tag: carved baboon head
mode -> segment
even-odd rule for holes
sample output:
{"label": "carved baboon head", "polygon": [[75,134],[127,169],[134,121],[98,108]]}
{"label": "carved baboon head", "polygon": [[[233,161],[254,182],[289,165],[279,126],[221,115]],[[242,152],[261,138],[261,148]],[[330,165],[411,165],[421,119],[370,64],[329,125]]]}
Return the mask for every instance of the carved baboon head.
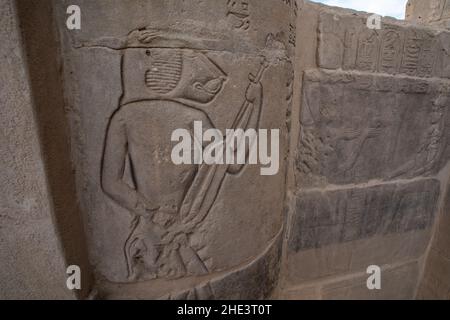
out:
{"label": "carved baboon head", "polygon": [[[126,88],[124,101],[128,101],[137,97],[141,99],[145,96],[146,98],[171,100],[182,99],[204,104],[211,103],[221,90],[228,76],[208,55],[208,49],[201,49],[203,42],[199,39],[172,32],[166,32],[148,28],[131,31],[127,38],[125,49],[133,49],[125,51],[123,68],[125,77],[123,82],[131,86]],[[143,81],[144,88],[136,85],[136,81]]]}
{"label": "carved baboon head", "polygon": [[181,84],[182,86],[182,98],[192,100],[204,104],[211,102],[218,94],[222,89],[223,85],[227,78],[225,73],[210,59],[203,53],[191,51],[185,51],[184,58],[183,80]]}

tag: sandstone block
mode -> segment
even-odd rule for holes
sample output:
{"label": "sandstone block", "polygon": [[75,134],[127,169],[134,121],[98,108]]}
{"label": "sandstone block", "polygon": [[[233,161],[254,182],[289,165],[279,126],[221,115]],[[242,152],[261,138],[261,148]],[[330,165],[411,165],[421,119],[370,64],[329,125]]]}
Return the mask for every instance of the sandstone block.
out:
{"label": "sandstone block", "polygon": [[398,74],[421,77],[450,77],[450,60],[448,45],[450,34],[446,32],[438,32],[433,30],[411,26],[390,20],[383,21],[381,30],[373,30],[366,27],[367,16],[363,15],[354,16],[348,15],[341,15],[330,12],[322,12],[320,16],[319,29],[318,62],[319,67],[329,69],[337,69],[366,71],[379,73]]}
{"label": "sandstone block", "polygon": [[321,291],[322,298],[326,300],[410,300],[414,298],[414,292],[419,276],[419,267],[417,261],[407,264],[392,268],[386,268],[382,270],[381,290],[368,290],[366,282],[368,276],[363,276],[337,282],[324,286]]}
{"label": "sandstone block", "polygon": [[300,187],[309,188],[316,185],[361,183],[373,180],[388,180],[433,175],[442,169],[450,155],[448,144],[450,131],[450,88],[447,82],[406,77],[349,72],[318,70],[309,70],[304,74],[301,119],[301,127],[296,164],[298,175],[297,180]]}
{"label": "sandstone block", "polygon": [[440,189],[439,181],[435,180],[424,180],[403,184],[387,184],[364,188],[320,192],[322,191],[301,192],[297,197],[293,223],[289,237],[289,248],[295,252],[312,248],[319,248],[332,244],[343,243],[387,234],[404,233],[415,230],[423,230],[431,227],[434,221]]}
{"label": "sandstone block", "polygon": [[437,299],[446,300],[450,299],[450,259],[444,256],[438,251],[432,248],[427,258],[425,272],[419,288],[418,299]]}
{"label": "sandstone block", "polygon": [[439,181],[430,179],[407,183],[378,185],[371,187],[339,190],[309,191],[302,192],[297,195],[296,204],[288,237],[286,263],[284,282],[293,285],[323,278],[363,271],[370,265],[392,264],[417,259],[424,255],[429,243],[438,203],[440,185]]}

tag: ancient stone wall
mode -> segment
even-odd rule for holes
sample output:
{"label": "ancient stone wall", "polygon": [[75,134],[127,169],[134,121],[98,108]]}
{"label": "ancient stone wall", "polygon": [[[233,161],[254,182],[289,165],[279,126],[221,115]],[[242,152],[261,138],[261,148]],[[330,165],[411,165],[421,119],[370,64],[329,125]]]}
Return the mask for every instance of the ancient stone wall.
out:
{"label": "ancient stone wall", "polygon": [[[74,299],[78,296],[77,292],[70,291],[65,287],[66,275],[66,267],[71,263],[77,263],[84,266],[82,255],[72,261],[68,255],[76,251],[64,246],[61,241],[71,235],[70,240],[74,248],[77,243],[77,224],[73,222],[74,210],[67,212],[70,216],[61,213],[61,209],[66,209],[65,205],[59,201],[55,202],[55,195],[51,178],[45,159],[49,156],[47,148],[40,144],[44,130],[36,119],[36,103],[38,99],[35,94],[35,82],[31,81],[28,67],[29,57],[23,45],[24,41],[18,18],[18,9],[12,0],[1,0],[0,5],[0,68],[0,162],[0,259],[1,263],[0,280],[0,299]],[[61,222],[61,226],[69,226],[64,222],[70,222],[70,229],[61,230],[56,222]],[[90,288],[84,281],[84,289],[80,296],[86,295]],[[56,207],[54,203],[60,203],[60,208]],[[59,161],[63,162],[63,157],[59,157]],[[70,166],[66,169],[70,173]],[[88,268],[85,268],[88,276]]]}
{"label": "ancient stone wall", "polygon": [[[298,86],[299,113],[292,117],[300,119],[298,138],[293,156],[289,216],[282,273],[282,296],[289,298],[358,299],[409,299],[415,296],[442,201],[442,193],[448,181],[450,102],[449,72],[450,61],[446,47],[450,41],[450,34],[412,25],[392,19],[383,19],[381,30],[369,29],[366,24],[369,15],[307,3],[299,17],[297,41],[299,45],[296,69],[300,82]],[[368,291],[366,285],[366,268],[372,265],[381,266],[384,286],[381,291]]]}
{"label": "ancient stone wall", "polygon": [[[449,214],[450,210],[450,33],[444,30],[448,1],[409,1],[407,22],[383,17],[381,29],[370,29],[366,23],[370,15],[296,0],[126,0],[0,0],[1,67],[1,109],[0,178],[0,259],[5,265],[0,272],[0,298],[197,299],[396,299],[433,298],[448,299],[450,266]],[[176,143],[170,139],[175,129],[186,129],[194,141],[199,120],[203,129],[279,129],[279,169],[276,175],[261,176],[261,165],[175,165],[170,155]],[[66,288],[66,267],[77,264],[82,269],[82,290],[73,292]],[[373,264],[382,270],[382,290],[368,291],[366,269]],[[67,29],[67,6],[78,5],[82,11],[82,29]]]}
{"label": "ancient stone wall", "polygon": [[406,13],[406,20],[415,22],[426,25],[430,25],[439,27],[450,28],[450,0],[431,0],[427,1],[419,0],[409,0],[407,4]]}

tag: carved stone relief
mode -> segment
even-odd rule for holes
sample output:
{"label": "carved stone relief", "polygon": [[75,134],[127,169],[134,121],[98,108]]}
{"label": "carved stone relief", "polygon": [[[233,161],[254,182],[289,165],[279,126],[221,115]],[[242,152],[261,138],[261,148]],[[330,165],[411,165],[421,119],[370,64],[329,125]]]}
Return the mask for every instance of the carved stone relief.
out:
{"label": "carved stone relief", "polygon": [[[63,33],[66,84],[74,94],[68,97],[70,106],[69,115],[72,125],[80,201],[87,215],[88,242],[91,258],[105,296],[115,296],[120,289],[116,283],[129,286],[130,292],[139,291],[148,297],[162,297],[185,283],[190,297],[214,296],[221,297],[221,281],[227,281],[227,276],[240,278],[242,273],[249,273],[248,281],[262,271],[250,267],[269,253],[278,254],[280,246],[273,246],[281,237],[288,136],[287,128],[293,93],[293,67],[291,59],[294,44],[290,35],[295,19],[293,8],[282,1],[276,1],[275,7],[284,18],[269,24],[273,0],[225,1],[220,4],[200,1],[195,5],[169,1],[163,6],[153,1],[142,1],[142,13],[131,12],[135,21],[146,21],[146,27],[117,17],[118,26],[96,25],[86,16],[86,27],[78,34]],[[175,165],[170,158],[175,142],[170,142],[174,129],[185,129],[194,134],[195,121],[201,121],[204,129],[217,128],[223,132],[227,129],[280,129],[280,158],[283,162],[278,175],[268,178],[260,175],[260,167],[255,165]],[[112,17],[116,14],[108,2],[81,2]],[[277,278],[270,276],[270,283],[263,284],[252,293],[256,298],[269,293]],[[206,278],[211,285],[210,290],[196,292]],[[237,279],[234,287],[226,288],[228,294],[241,289]],[[172,13],[168,21],[160,21],[166,11]],[[270,260],[275,269],[280,261]],[[238,242],[243,250],[233,250]]]}
{"label": "carved stone relief", "polygon": [[297,199],[296,208],[289,246],[290,250],[299,251],[316,248],[379,236],[383,236],[427,229],[433,225],[440,188],[439,182],[435,180],[428,180],[407,184],[393,184],[381,185],[373,187],[321,192],[315,191],[301,193]]}
{"label": "carved stone relief", "polygon": [[[215,127],[206,112],[196,109],[196,105],[212,103],[228,79],[227,75],[215,62],[202,52],[181,47],[175,42],[169,42],[174,48],[154,48],[153,40],[165,41],[171,37],[149,30],[140,30],[130,34],[131,41],[137,38],[144,49],[126,49],[123,66],[125,90],[121,104],[110,120],[103,158],[102,177],[103,190],[111,199],[134,215],[128,237],[124,245],[124,252],[129,280],[163,278],[175,278],[209,273],[204,260],[197,252],[205,247],[206,243],[192,243],[191,236],[197,232],[212,207],[227,173],[238,173],[232,166],[206,165],[175,165],[170,157],[173,146],[167,140],[175,129],[185,128],[194,133],[194,121],[201,121],[205,129]],[[233,129],[242,128],[246,130],[253,124],[258,129],[263,100],[263,88],[261,84],[266,70],[269,66],[267,61],[263,60],[255,76],[251,76],[243,104],[237,115]],[[141,81],[147,89],[142,91],[140,96],[134,97],[127,92],[128,83],[134,86],[141,74]],[[145,65],[145,72],[137,72],[136,63]],[[145,52],[144,60],[136,60],[136,56]]]}
{"label": "carved stone relief", "polygon": [[[4,254],[8,267],[0,274],[7,286],[0,285],[0,297],[29,296],[28,290],[43,279],[52,283],[35,291],[46,296],[110,299],[258,299],[307,296],[317,298],[414,298],[421,277],[423,281],[419,296],[447,297],[449,285],[449,206],[448,185],[450,150],[450,33],[443,28],[450,20],[450,0],[408,1],[426,11],[420,19],[436,27],[426,27],[383,17],[381,30],[366,29],[367,14],[310,3],[299,13],[303,0],[30,0],[22,1],[0,0],[0,36],[6,46],[0,48],[7,61],[2,77],[6,96],[3,127],[6,148],[1,157],[5,165],[1,221],[2,237],[17,255]],[[280,129],[278,174],[261,176],[261,164],[197,164],[195,152],[205,146],[201,134],[210,129],[220,129],[218,141],[228,129]],[[172,158],[175,145],[174,132],[181,129],[189,137],[192,164],[176,164]],[[74,263],[82,268],[83,290],[72,295],[65,287],[65,266]],[[366,266],[375,264],[383,270],[383,290],[367,292]],[[69,31],[64,22],[69,4],[81,7],[82,29]],[[28,274],[30,263],[42,256],[49,269],[38,276]],[[48,35],[34,27],[43,20]],[[45,249],[29,261],[30,251]],[[84,225],[78,224],[78,206]],[[21,245],[30,239],[37,243]]]}
{"label": "carved stone relief", "polygon": [[326,183],[343,184],[400,178],[408,178],[431,175],[437,173],[445,163],[448,156],[448,134],[450,94],[447,82],[368,74],[330,71],[311,71],[304,74],[303,101],[299,153],[297,157],[298,181],[300,185],[309,188]]}

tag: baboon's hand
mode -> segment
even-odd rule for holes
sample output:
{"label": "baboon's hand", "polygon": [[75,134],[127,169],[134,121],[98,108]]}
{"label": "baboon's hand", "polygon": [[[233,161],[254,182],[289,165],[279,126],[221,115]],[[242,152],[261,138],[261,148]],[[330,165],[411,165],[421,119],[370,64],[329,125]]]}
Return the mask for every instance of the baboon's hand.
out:
{"label": "baboon's hand", "polygon": [[255,77],[251,74],[249,75],[250,83],[250,84],[247,89],[246,94],[246,98],[248,102],[253,103],[254,103],[261,98],[262,94],[262,84],[259,82],[253,82],[255,81]]}

